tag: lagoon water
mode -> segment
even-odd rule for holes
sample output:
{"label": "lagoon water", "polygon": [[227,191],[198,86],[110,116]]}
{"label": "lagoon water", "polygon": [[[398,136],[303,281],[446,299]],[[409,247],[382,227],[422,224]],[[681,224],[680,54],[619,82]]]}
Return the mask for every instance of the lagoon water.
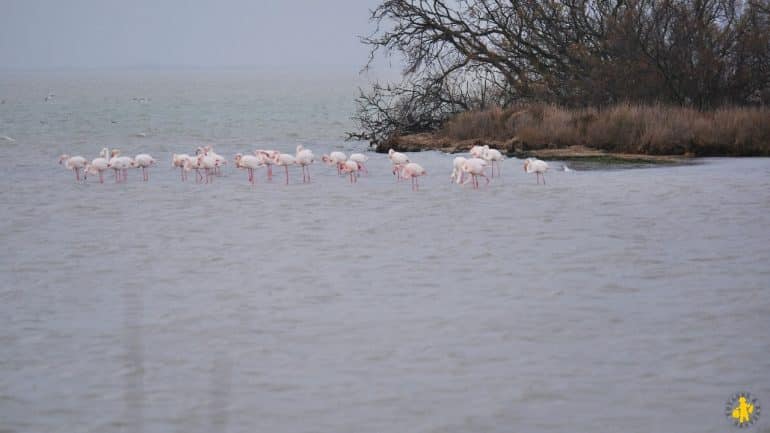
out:
{"label": "lagoon water", "polygon": [[[343,142],[356,85],[356,77],[271,77],[251,72],[116,72],[6,74],[0,77],[0,132],[2,149],[0,195],[0,431],[17,432],[403,432],[535,431],[542,432],[722,432],[732,428],[724,414],[726,400],[736,391],[747,390],[768,405],[770,396],[770,159],[705,159],[683,166],[550,172],[543,187],[512,158],[503,163],[503,176],[477,191],[448,183],[452,156],[430,152],[409,155],[428,169],[419,193],[393,179],[385,156],[370,153],[369,173],[352,186],[326,166],[313,165],[311,184],[302,185],[296,168],[287,187],[279,170],[271,184],[260,170],[255,188],[231,165],[210,186],[184,182],[168,167],[170,155],[210,142],[225,156],[263,146],[289,150],[301,143],[319,155],[329,150],[367,150],[364,143]],[[77,183],[55,161],[63,151],[94,157],[105,144],[128,153],[149,152],[161,161],[146,184],[132,171],[126,184]],[[754,431],[770,431],[770,414],[763,413]]]}

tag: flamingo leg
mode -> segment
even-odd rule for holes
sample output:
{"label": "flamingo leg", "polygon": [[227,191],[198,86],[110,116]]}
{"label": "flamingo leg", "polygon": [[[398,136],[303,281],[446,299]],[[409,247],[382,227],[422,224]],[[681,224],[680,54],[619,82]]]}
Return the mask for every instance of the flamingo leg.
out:
{"label": "flamingo leg", "polygon": [[289,183],[288,166],[288,165],[283,166],[285,167],[286,181],[286,185],[290,184]]}

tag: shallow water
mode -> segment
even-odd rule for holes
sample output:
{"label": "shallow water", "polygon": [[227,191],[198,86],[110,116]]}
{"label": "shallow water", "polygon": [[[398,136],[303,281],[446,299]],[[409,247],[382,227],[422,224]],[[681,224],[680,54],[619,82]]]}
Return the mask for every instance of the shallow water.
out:
{"label": "shallow water", "polygon": [[[477,191],[448,183],[452,156],[429,152],[409,155],[428,170],[418,193],[393,179],[385,156],[370,154],[370,173],[353,186],[324,165],[312,166],[312,184],[302,185],[296,168],[287,187],[279,170],[271,184],[260,170],[256,187],[248,186],[245,173],[229,167],[210,185],[182,183],[168,166],[169,152],[192,150],[158,134],[136,140],[114,132],[126,154],[148,150],[162,161],[145,184],[134,171],[126,184],[75,183],[73,176],[54,163],[59,151],[48,134],[21,131],[20,120],[4,111],[5,131],[18,141],[2,145],[20,158],[0,160],[2,200],[0,272],[0,428],[10,431],[351,432],[370,431],[721,432],[731,428],[723,413],[728,396],[743,389],[770,403],[770,293],[770,159],[705,159],[694,165],[625,170],[549,172],[546,187],[522,171],[520,160],[505,160],[502,177]],[[277,146],[287,149],[302,141],[318,155],[333,147],[363,149],[360,143],[343,143],[330,132],[289,137],[285,131]],[[252,148],[242,143],[250,133],[238,128],[216,146],[225,156]],[[75,141],[68,144],[76,153],[95,154],[102,145]],[[255,142],[271,142],[257,130]],[[767,429],[766,413],[757,430]]]}

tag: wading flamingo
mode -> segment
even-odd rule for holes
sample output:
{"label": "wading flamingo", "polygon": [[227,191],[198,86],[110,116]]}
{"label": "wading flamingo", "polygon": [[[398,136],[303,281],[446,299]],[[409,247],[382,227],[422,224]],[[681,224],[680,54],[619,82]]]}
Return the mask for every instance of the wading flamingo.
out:
{"label": "wading flamingo", "polygon": [[98,174],[100,183],[103,183],[103,171],[108,169],[109,162],[106,158],[102,157],[97,157],[92,160],[90,164],[86,164],[84,171],[84,180],[86,180],[88,174]]}
{"label": "wading flamingo", "polygon": [[148,181],[149,177],[148,168],[156,163],[156,160],[148,154],[139,154],[133,157],[137,167],[141,168],[143,176],[143,181]]}
{"label": "wading flamingo", "polygon": [[391,148],[388,153],[388,157],[393,165],[393,174],[397,176],[397,180],[402,179],[401,175],[403,166],[410,162],[409,158],[405,154],[395,151]]}
{"label": "wading flamingo", "polygon": [[464,172],[462,169],[462,165],[468,160],[464,157],[455,157],[453,161],[453,169],[450,178],[453,183],[461,184],[464,178]]}
{"label": "wading flamingo", "polygon": [[87,161],[84,157],[80,156],[71,156],[64,154],[59,157],[59,164],[64,166],[66,169],[74,171],[76,176],[76,181],[80,181],[80,170],[85,168]]}
{"label": "wading flamingo", "polygon": [[535,173],[536,175],[538,185],[541,175],[542,177],[544,186],[546,183],[544,175],[549,168],[548,164],[544,161],[534,158],[527,158],[524,163],[524,169],[526,173]]}
{"label": "wading flamingo", "polygon": [[503,156],[501,152],[496,149],[492,149],[487,145],[483,146],[483,150],[481,158],[488,162],[492,172],[491,177],[495,177],[495,167],[497,167],[497,175],[500,176],[501,174],[499,162],[503,160]]}
{"label": "wading flamingo", "polygon": [[286,185],[290,184],[289,183],[289,179],[288,166],[296,163],[296,159],[293,155],[280,153],[273,158],[273,163],[277,165],[285,167],[286,179]]}
{"label": "wading flamingo", "polygon": [[351,160],[357,163],[359,168],[359,171],[361,171],[366,174],[368,174],[368,170],[365,164],[368,160],[367,156],[361,153],[352,153],[349,158]]}
{"label": "wading flamingo", "polygon": [[334,151],[327,155],[326,154],[322,155],[322,162],[328,165],[336,165],[338,175],[342,174],[342,164],[347,161],[347,157],[345,153],[337,151]]}
{"label": "wading flamingo", "polygon": [[271,182],[273,174],[272,167],[274,163],[273,160],[280,152],[273,150],[268,150],[258,149],[254,151],[254,155],[260,160],[261,164],[267,166],[267,180]]}
{"label": "wading flamingo", "polygon": [[483,159],[477,158],[470,158],[465,161],[462,166],[462,170],[466,173],[470,174],[474,189],[478,189],[479,185],[477,177],[480,176],[486,179],[487,184],[489,184],[489,178],[484,174],[484,170],[487,164]]}
{"label": "wading flamingo", "polygon": [[246,169],[248,173],[248,178],[249,182],[253,185],[255,184],[255,179],[254,170],[263,165],[260,161],[259,158],[253,155],[243,155],[239,153],[236,154],[234,159],[236,168]]}
{"label": "wading flamingo", "polygon": [[415,191],[419,190],[418,177],[428,174],[423,167],[416,163],[411,162],[404,165],[400,176],[404,179],[410,178],[412,181],[412,190]]}
{"label": "wading flamingo", "polygon": [[311,150],[305,148],[301,145],[296,146],[296,151],[295,158],[296,164],[300,165],[302,169],[303,179],[303,183],[310,182],[310,176],[309,165],[314,162],[314,156]]}
{"label": "wading flamingo", "polygon": [[172,168],[180,167],[180,172],[181,180],[184,181],[187,179],[186,171],[184,167],[187,161],[191,157],[187,154],[172,154]]}
{"label": "wading flamingo", "polygon": [[359,170],[359,166],[357,162],[352,160],[348,160],[340,164],[340,170],[342,174],[348,173],[350,178],[350,183],[357,183],[358,174]]}

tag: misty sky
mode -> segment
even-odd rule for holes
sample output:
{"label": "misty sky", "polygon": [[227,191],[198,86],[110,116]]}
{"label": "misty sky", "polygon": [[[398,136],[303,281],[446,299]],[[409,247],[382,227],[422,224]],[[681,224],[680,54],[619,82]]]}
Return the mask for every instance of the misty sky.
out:
{"label": "misty sky", "polygon": [[368,12],[379,0],[216,0],[0,0],[0,69],[112,68],[129,67],[177,67],[306,66],[358,68],[367,60],[367,50],[358,40],[357,36],[370,32],[373,27],[368,21]]}

